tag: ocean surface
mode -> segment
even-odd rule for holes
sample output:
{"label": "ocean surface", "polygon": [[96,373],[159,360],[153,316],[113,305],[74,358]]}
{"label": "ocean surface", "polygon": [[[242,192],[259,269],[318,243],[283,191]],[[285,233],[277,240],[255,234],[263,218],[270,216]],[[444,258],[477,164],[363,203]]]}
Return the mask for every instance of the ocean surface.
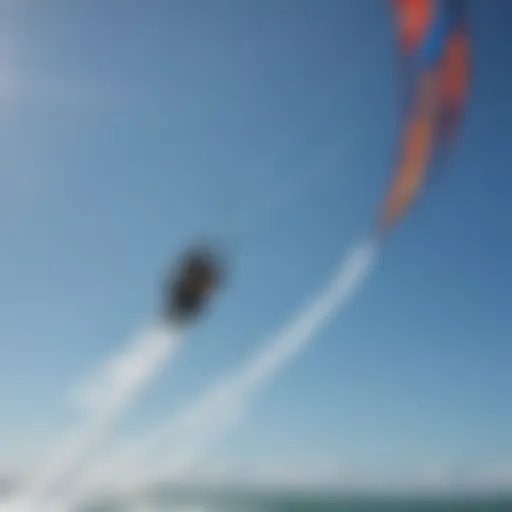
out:
{"label": "ocean surface", "polygon": [[[512,512],[512,494],[495,493],[484,496],[446,497],[439,498],[429,497],[381,497],[374,495],[307,495],[303,493],[287,493],[252,491],[194,491],[163,488],[140,495],[122,496],[98,499],[72,512],[333,512],[337,511],[342,512]],[[10,494],[12,489],[3,488],[0,481],[0,503]]]}
{"label": "ocean surface", "polygon": [[219,493],[195,495],[191,494],[181,496],[163,493],[136,499],[116,500],[91,505],[83,509],[83,512],[188,512],[333,512],[452,512],[512,512],[512,497],[501,497],[429,498],[332,497],[324,496],[284,495],[257,493]]}

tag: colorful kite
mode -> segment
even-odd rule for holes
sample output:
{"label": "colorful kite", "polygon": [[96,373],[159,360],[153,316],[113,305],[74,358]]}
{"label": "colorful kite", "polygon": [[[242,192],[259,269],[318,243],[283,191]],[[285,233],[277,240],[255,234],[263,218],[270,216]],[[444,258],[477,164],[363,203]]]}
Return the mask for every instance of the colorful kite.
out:
{"label": "colorful kite", "polygon": [[415,199],[433,168],[454,140],[466,100],[469,80],[469,39],[467,17],[467,0],[391,0],[397,28],[401,67],[405,86],[406,122],[396,171],[376,226],[379,232],[385,231],[404,215]]}

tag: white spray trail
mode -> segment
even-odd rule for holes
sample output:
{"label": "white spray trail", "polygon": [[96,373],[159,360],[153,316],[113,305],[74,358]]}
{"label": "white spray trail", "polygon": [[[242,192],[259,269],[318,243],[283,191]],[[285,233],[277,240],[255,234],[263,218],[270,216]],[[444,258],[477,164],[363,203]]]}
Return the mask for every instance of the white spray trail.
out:
{"label": "white spray trail", "polygon": [[105,438],[124,410],[134,401],[141,390],[164,364],[179,345],[180,332],[164,324],[155,324],[137,336],[134,343],[105,366],[103,379],[107,386],[99,396],[93,393],[88,396],[93,414],[81,427],[66,438],[52,455],[50,462],[29,479],[13,499],[0,507],[0,512],[14,511],[25,512],[40,512],[44,501],[52,494],[58,493],[65,488],[65,480],[81,469],[86,460]]}
{"label": "white spray trail", "polygon": [[[312,301],[297,317],[292,319],[265,347],[262,351],[226,383],[223,391],[218,393],[199,416],[195,425],[196,436],[187,444],[180,446],[180,455],[177,459],[166,462],[169,458],[163,449],[159,454],[163,463],[159,465],[154,462],[147,467],[156,467],[151,478],[175,478],[192,463],[209,441],[214,439],[241,416],[251,397],[262,387],[294,356],[312,340],[316,332],[322,328],[334,312],[346,306],[358,290],[372,267],[376,253],[376,247],[373,241],[365,241],[351,253],[339,272],[323,292]],[[146,482],[152,481],[145,477]]]}
{"label": "white spray trail", "polygon": [[[344,307],[359,289],[364,279],[372,268],[377,252],[377,246],[374,240],[366,240],[352,251],[335,277],[321,293],[266,343],[263,349],[245,365],[220,382],[204,396],[150,435],[136,443],[130,442],[112,457],[101,464],[103,471],[95,475],[89,475],[88,492],[103,479],[116,475],[120,475],[128,489],[134,489],[161,478],[171,479],[180,475],[192,463],[209,441],[221,433],[241,415],[251,396],[309,342],[313,336],[328,320],[334,312]],[[178,447],[176,452],[170,454],[168,446],[173,441]],[[144,468],[144,474],[140,475],[140,468]]]}

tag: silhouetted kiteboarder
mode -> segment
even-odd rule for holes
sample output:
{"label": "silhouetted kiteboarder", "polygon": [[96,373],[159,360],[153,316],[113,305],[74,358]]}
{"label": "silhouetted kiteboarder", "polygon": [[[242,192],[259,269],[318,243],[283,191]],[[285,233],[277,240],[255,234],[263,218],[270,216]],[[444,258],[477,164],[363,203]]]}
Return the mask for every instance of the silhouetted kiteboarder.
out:
{"label": "silhouetted kiteboarder", "polygon": [[215,291],[222,281],[222,272],[218,259],[212,250],[202,247],[188,249],[181,259],[176,270],[172,274],[165,287],[164,314],[165,319],[174,322],[182,323],[193,319],[202,311],[211,293]]}

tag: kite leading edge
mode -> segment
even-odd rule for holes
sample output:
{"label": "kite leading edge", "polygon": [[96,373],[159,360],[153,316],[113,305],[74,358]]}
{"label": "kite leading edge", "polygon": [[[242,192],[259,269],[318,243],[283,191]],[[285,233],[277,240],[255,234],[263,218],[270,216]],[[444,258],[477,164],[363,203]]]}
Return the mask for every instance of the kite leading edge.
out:
{"label": "kite leading edge", "polygon": [[469,35],[467,19],[467,0],[391,0],[398,36],[398,44],[402,63],[406,68],[404,75],[407,81],[408,97],[405,126],[395,173],[377,221],[376,231],[381,234],[393,226],[409,209],[429,177],[430,171],[453,143],[466,101],[469,81]]}

